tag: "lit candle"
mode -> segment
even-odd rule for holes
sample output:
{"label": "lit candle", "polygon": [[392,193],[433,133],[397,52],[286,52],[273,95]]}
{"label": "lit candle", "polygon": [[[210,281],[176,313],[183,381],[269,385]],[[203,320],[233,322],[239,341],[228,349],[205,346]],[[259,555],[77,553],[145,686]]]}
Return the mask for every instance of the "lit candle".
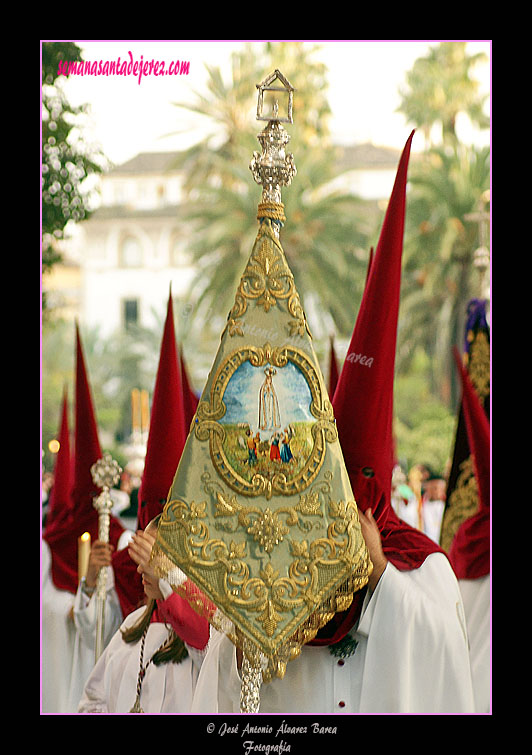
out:
{"label": "lit candle", "polygon": [[86,576],[91,548],[91,536],[89,532],[84,532],[78,539],[78,582],[84,576]]}
{"label": "lit candle", "polygon": [[131,391],[132,413],[132,427],[133,433],[140,432],[140,394],[138,389],[134,389]]}
{"label": "lit candle", "polygon": [[143,433],[147,433],[149,428],[149,395],[147,390],[142,390],[140,395],[141,399],[141,425]]}

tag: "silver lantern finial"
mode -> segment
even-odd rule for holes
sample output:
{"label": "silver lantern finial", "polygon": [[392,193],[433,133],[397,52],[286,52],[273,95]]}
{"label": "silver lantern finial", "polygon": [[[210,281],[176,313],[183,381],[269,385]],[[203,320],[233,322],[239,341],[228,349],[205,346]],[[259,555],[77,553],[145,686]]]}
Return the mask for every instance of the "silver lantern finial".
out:
{"label": "silver lantern finial", "polygon": [[281,123],[293,123],[293,96],[294,88],[278,69],[277,69],[261,83],[256,86],[258,90],[257,119],[267,121],[267,125],[257,136],[262,148],[262,153],[255,151],[249,167],[256,182],[262,186],[262,203],[281,204],[281,186],[288,186],[297,172],[292,154],[284,151],[291,137]]}

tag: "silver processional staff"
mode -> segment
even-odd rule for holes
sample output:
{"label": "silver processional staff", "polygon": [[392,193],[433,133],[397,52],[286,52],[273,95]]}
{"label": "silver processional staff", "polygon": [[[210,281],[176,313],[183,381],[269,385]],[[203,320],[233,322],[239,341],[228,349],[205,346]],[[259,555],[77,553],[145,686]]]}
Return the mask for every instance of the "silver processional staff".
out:
{"label": "silver processional staff", "polygon": [[[99,516],[98,527],[98,539],[105,543],[109,543],[110,519],[113,501],[109,490],[119,481],[122,470],[118,463],[106,452],[103,457],[91,466],[91,473],[93,481],[102,491],[94,500],[93,504]],[[104,638],[104,626],[107,578],[107,567],[101,567],[98,574],[96,589],[97,620],[95,644],[95,663],[103,652]]]}

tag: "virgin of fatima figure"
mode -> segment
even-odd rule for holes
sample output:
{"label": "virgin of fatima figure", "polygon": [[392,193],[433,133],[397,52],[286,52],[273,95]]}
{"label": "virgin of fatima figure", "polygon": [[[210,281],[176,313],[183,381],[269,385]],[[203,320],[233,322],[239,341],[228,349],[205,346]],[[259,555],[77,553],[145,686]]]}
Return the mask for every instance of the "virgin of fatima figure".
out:
{"label": "virgin of fatima figure", "polygon": [[279,407],[278,401],[273,384],[273,377],[276,373],[276,370],[268,366],[264,371],[266,377],[259,391],[259,428],[262,430],[272,430],[281,427]]}

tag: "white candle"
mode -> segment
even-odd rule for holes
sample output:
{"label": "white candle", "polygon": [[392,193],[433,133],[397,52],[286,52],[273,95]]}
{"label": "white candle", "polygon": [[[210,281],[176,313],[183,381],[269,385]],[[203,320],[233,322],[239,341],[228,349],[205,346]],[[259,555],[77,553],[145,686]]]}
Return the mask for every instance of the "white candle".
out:
{"label": "white candle", "polygon": [[86,576],[89,560],[91,548],[91,536],[89,532],[84,532],[78,539],[78,582],[84,576]]}

